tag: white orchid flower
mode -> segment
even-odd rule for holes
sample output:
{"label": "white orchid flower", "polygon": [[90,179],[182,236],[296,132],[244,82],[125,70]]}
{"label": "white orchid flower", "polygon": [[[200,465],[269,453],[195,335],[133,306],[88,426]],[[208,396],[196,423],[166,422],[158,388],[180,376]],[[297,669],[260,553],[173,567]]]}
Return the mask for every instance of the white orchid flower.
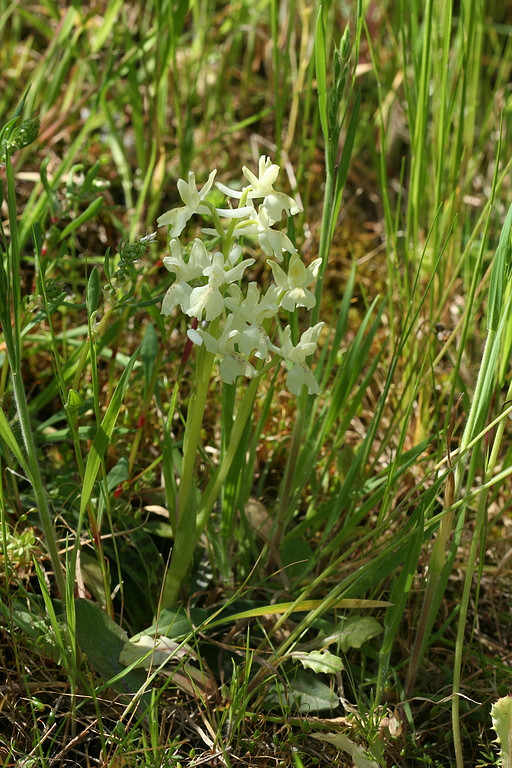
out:
{"label": "white orchid flower", "polygon": [[282,192],[273,192],[266,196],[263,202],[263,205],[267,211],[270,218],[275,222],[281,220],[283,209],[287,215],[294,215],[298,213],[302,210],[294,199]]}
{"label": "white orchid flower", "polygon": [[220,182],[216,182],[216,185],[223,194],[236,199],[240,199],[245,192],[248,198],[263,198],[267,195],[273,192],[273,185],[276,180],[280,170],[279,166],[272,163],[270,158],[264,156],[260,156],[259,161],[258,177],[253,173],[244,165],[241,171],[249,182],[250,187],[244,187],[242,191],[229,188]]}
{"label": "white orchid flower", "polygon": [[219,182],[215,184],[223,194],[236,199],[240,199],[244,193],[247,199],[264,198],[263,204],[267,210],[270,218],[275,222],[281,219],[283,209],[289,215],[294,215],[303,210],[294,199],[285,193],[275,191],[273,187],[280,170],[279,166],[272,163],[270,158],[261,155],[259,159],[258,177],[245,166],[241,169],[250,185],[240,190],[233,189]]}
{"label": "white orchid flower", "polygon": [[250,217],[246,220],[242,220],[236,224],[233,232],[233,236],[256,235],[262,249],[267,256],[273,256],[277,261],[281,262],[283,258],[283,252],[295,253],[296,250],[293,244],[284,232],[271,229],[272,224],[275,223],[270,217],[264,205],[260,205],[257,212],[253,207]]}
{"label": "white orchid flower", "polygon": [[[225,383],[234,384],[238,376],[254,377],[259,373],[249,360],[268,360],[271,354],[278,354],[288,364],[287,387],[294,395],[300,395],[305,385],[309,393],[319,393],[319,386],[306,361],[314,353],[323,323],[319,323],[303,333],[297,344],[293,345],[290,325],[283,331],[281,348],[274,345],[268,335],[276,327],[280,307],[293,312],[297,307],[314,308],[316,301],[310,286],[316,281],[322,259],[315,259],[308,267],[303,263],[294,245],[285,232],[272,228],[282,219],[282,214],[293,215],[302,210],[293,198],[274,189],[280,168],[265,156],[260,156],[257,175],[244,166],[242,170],[248,184],[240,192],[217,182],[217,187],[226,195],[240,201],[238,208],[214,208],[206,199],[214,182],[216,171],[212,171],[202,189],[197,190],[194,172],[188,173],[188,181],[178,180],[178,189],[183,205],[160,216],[157,224],[170,226],[170,253],[164,260],[164,265],[176,278],[164,297],[161,313],[168,315],[178,306],[189,317],[214,323],[208,331],[205,327],[188,329],[188,338],[197,345],[203,344],[220,362],[220,377]],[[256,281],[245,287],[241,284],[246,270],[255,263],[255,258],[245,259],[238,239],[245,236],[256,238],[272,269],[274,282],[263,295]],[[195,239],[189,252],[183,252],[178,238],[193,214],[208,215],[213,219],[214,228],[201,230],[221,241],[218,252],[211,254],[201,239]],[[290,254],[287,272],[277,262],[282,262],[284,253]],[[219,217],[229,220],[224,229],[219,222]]]}
{"label": "white orchid flower", "polygon": [[161,314],[170,315],[176,306],[180,306],[181,310],[186,313],[189,307],[189,301],[192,290],[190,282],[202,276],[204,271],[210,264],[210,258],[202,241],[195,239],[193,243],[188,261],[184,261],[181,245],[177,239],[171,239],[170,244],[171,255],[164,258],[163,262],[167,269],[176,275],[176,280],[167,291],[162,303]]}
{"label": "white orchid flower", "polygon": [[182,248],[180,242],[174,238],[170,242],[170,247],[171,255],[164,257],[163,262],[165,266],[168,270],[176,275],[177,280],[189,282],[196,279],[202,275],[204,270],[211,264],[210,258],[203,242],[196,238],[193,243],[190,253],[188,261],[184,260]]}
{"label": "white orchid flower", "polygon": [[204,311],[206,315],[206,320],[210,321],[220,316],[224,308],[224,298],[220,290],[222,286],[231,284],[241,279],[245,270],[254,263],[255,259],[245,259],[233,266],[234,262],[240,257],[241,251],[240,246],[234,246],[226,259],[221,252],[215,253],[210,264],[201,273],[209,279],[207,284],[192,289],[189,299],[189,306],[185,314],[201,319]]}
{"label": "white orchid flower", "polygon": [[266,360],[269,356],[269,338],[262,325],[252,324],[246,326],[240,331],[240,335],[238,341],[238,346],[241,353],[248,357],[252,355],[262,360]]}
{"label": "white orchid flower", "polygon": [[315,296],[307,287],[316,281],[317,276],[322,259],[317,257],[307,268],[303,262],[297,252],[291,256],[287,274],[275,261],[267,260],[271,267],[277,287],[283,292],[281,302],[281,306],[288,311],[293,311],[298,305],[310,309],[314,307],[316,303]]}
{"label": "white orchid flower", "polygon": [[198,345],[204,343],[208,351],[220,358],[219,371],[223,382],[233,384],[238,375],[242,375],[251,378],[257,374],[256,370],[235,347],[239,337],[239,331],[233,327],[233,316],[229,315],[227,319],[223,330],[220,336],[216,338],[203,329],[189,329],[186,333],[192,342]]}
{"label": "white orchid flower", "polygon": [[287,374],[287,388],[293,394],[300,396],[303,386],[307,387],[309,394],[316,394],[320,392],[319,386],[311,370],[305,363],[306,358],[312,355],[316,348],[320,331],[324,324],[320,322],[306,330],[302,335],[297,345],[293,345],[291,338],[291,329],[288,325],[283,332],[283,344],[280,348],[271,344],[270,348],[292,365]]}
{"label": "white orchid flower", "polygon": [[188,177],[188,182],[182,179],[178,180],[177,185],[180,196],[185,205],[182,207],[172,209],[160,216],[157,220],[158,226],[164,226],[168,225],[172,228],[170,233],[172,237],[179,237],[187,223],[194,214],[207,214],[211,211],[203,202],[212,187],[216,171],[214,169],[210,174],[207,182],[199,192],[197,189],[194,172],[189,172]]}
{"label": "white orchid flower", "polygon": [[278,313],[280,291],[273,285],[269,286],[265,295],[261,297],[259,288],[257,282],[250,282],[247,287],[247,290],[245,298],[239,286],[235,284],[230,285],[225,301],[226,306],[246,324],[260,324],[266,319],[274,316]]}
{"label": "white orchid flower", "polygon": [[242,172],[249,182],[253,197],[265,197],[273,191],[273,184],[277,179],[280,169],[278,165],[273,163],[269,157],[263,155],[259,157],[258,168],[258,177],[246,167],[248,166],[243,166]]}
{"label": "white orchid flower", "polygon": [[244,218],[248,216],[252,216],[254,212],[254,207],[251,205],[247,206],[242,206],[237,208],[217,209],[215,210],[220,216],[224,218],[239,219]]}
{"label": "white orchid flower", "polygon": [[269,351],[269,338],[263,326],[264,320],[273,317],[277,314],[279,306],[279,292],[276,286],[270,286],[265,295],[260,298],[260,290],[256,282],[251,282],[248,286],[245,299],[238,285],[231,285],[228,292],[229,295],[225,297],[225,305],[233,312],[234,325],[240,332],[238,343],[240,351],[247,356],[252,354],[261,359],[267,359]]}

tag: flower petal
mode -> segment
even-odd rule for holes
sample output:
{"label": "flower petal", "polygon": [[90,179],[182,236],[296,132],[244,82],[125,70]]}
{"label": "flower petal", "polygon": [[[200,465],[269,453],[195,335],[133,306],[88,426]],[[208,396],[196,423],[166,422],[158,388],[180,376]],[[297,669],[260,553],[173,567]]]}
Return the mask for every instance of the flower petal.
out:
{"label": "flower petal", "polygon": [[221,217],[226,218],[234,219],[243,218],[247,216],[254,216],[255,212],[253,206],[243,206],[238,208],[230,209],[216,209],[216,211]]}
{"label": "flower petal", "polygon": [[216,187],[225,195],[237,199],[241,199],[243,192],[243,190],[238,190],[232,189],[220,182],[216,182]]}
{"label": "flower petal", "polygon": [[170,315],[176,306],[179,306],[183,312],[187,312],[189,304],[189,299],[192,289],[186,282],[178,281],[171,285],[166,293],[162,302],[161,313],[165,316]]}

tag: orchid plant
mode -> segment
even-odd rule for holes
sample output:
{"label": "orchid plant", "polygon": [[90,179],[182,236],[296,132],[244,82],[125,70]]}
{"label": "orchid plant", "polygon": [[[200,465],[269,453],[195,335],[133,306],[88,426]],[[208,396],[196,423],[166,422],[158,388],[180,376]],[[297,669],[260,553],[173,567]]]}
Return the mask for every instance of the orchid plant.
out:
{"label": "orchid plant", "polygon": [[[280,312],[293,313],[300,307],[311,310],[317,302],[312,291],[321,263],[319,257],[306,266],[287,234],[277,227],[284,214],[291,217],[302,210],[292,197],[274,189],[280,168],[263,155],[259,160],[258,176],[244,166],[242,172],[248,184],[239,191],[216,182],[216,187],[231,201],[239,201],[237,206],[216,207],[208,198],[217,173],[213,170],[203,188],[198,191],[194,173],[190,172],[187,181],[180,179],[177,186],[183,205],[167,212],[158,219],[158,226],[169,226],[170,254],[164,258],[164,265],[175,277],[164,297],[161,310],[163,315],[171,315],[178,309],[193,320],[186,336],[197,348],[196,383],[188,410],[183,445],[183,453],[174,524],[174,548],[162,595],[162,607],[168,607],[176,601],[182,581],[190,566],[196,544],[218,496],[252,410],[258,382],[263,373],[283,360],[287,366],[286,387],[297,398],[303,393],[316,394],[321,390],[308,362],[315,352],[323,323],[319,322],[298,335],[289,324],[282,328],[279,319]],[[240,376],[250,380],[236,414],[228,449],[199,502],[194,491],[194,467],[208,391],[215,361],[219,362],[219,375],[224,384],[235,385]],[[253,281],[242,281],[257,260],[244,254],[244,242],[257,240],[274,280],[265,290]],[[213,225],[202,229],[203,239],[195,238],[188,248],[178,240],[193,216],[208,218]]]}

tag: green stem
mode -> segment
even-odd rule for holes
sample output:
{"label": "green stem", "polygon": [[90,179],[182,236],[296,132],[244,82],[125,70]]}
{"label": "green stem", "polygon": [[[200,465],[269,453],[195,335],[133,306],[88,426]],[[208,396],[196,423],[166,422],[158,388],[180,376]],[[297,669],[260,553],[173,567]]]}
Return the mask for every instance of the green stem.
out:
{"label": "green stem", "polygon": [[161,600],[161,609],[170,608],[177,600],[182,582],[191,564],[197,541],[197,510],[191,492],[195,478],[194,469],[197,451],[200,440],[203,419],[214,357],[202,345],[197,352],[197,387],[190,400],[187,415],[183,445],[183,455],[178,496],[177,522],[171,561],[163,586]]}
{"label": "green stem", "polygon": [[236,416],[231,433],[228,446],[223,459],[216,473],[206,488],[197,519],[197,538],[201,534],[207,522],[212,509],[218,497],[237,451],[248,420],[253,410],[254,401],[260,377],[256,377],[251,380]]}
{"label": "green stem", "polygon": [[334,170],[330,158],[329,148],[327,147],[325,152],[326,160],[326,175],[319,248],[319,255],[322,259],[317,278],[315,288],[315,294],[316,304],[312,310],[311,323],[312,327],[318,322],[320,310],[320,304],[322,295],[324,276],[326,271],[331,240],[332,216],[332,210],[334,194]]}
{"label": "green stem", "polygon": [[295,473],[298,458],[303,447],[303,443],[305,427],[305,421],[304,414],[307,395],[303,393],[297,400],[297,414],[294,427],[291,444],[280,494],[276,523],[272,539],[271,552],[278,552],[280,547],[286,525],[290,498],[292,494],[293,480]]}
{"label": "green stem", "polygon": [[183,443],[183,457],[180,478],[180,485],[178,497],[178,520],[186,511],[194,478],[194,469],[197,450],[200,440],[201,430],[213,364],[214,356],[201,345],[197,358],[197,389],[191,398],[187,413],[187,417]]}

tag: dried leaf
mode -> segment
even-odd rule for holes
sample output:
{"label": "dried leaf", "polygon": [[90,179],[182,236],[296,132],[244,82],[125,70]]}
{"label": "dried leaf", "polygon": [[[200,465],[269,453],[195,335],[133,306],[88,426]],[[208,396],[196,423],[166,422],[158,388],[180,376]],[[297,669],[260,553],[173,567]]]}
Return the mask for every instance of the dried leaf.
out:
{"label": "dried leaf", "polygon": [[377,763],[369,758],[364,749],[353,742],[346,735],[339,733],[311,733],[310,736],[332,744],[337,748],[349,754],[356,768],[379,768]]}

